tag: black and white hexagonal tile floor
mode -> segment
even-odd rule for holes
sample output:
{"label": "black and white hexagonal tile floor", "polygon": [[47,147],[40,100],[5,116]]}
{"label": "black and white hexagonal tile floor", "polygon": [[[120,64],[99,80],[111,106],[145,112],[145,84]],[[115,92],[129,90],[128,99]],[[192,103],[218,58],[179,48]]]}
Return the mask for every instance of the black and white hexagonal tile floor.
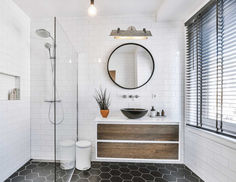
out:
{"label": "black and white hexagonal tile floor", "polygon": [[[66,182],[70,180],[72,182],[204,182],[197,175],[192,172],[189,168],[182,164],[162,164],[140,163],[125,163],[103,162],[93,162],[90,170],[84,171],[80,171],[75,169],[73,174],[73,170],[61,170],[58,165],[57,175],[58,177],[56,181],[59,182]],[[30,161],[12,175],[6,182],[52,182],[54,177],[54,163],[42,163]]]}

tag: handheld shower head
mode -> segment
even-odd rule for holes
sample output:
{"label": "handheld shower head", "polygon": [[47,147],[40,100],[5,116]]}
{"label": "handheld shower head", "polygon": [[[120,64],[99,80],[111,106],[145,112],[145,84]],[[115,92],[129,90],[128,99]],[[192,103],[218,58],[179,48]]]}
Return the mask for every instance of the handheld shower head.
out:
{"label": "handheld shower head", "polygon": [[55,59],[54,58],[51,54],[51,49],[52,45],[51,44],[47,42],[48,43],[44,43],[46,44],[44,45],[47,50],[48,48],[49,55],[50,60],[51,59]]}
{"label": "handheld shower head", "polygon": [[[54,41],[53,37],[51,36],[50,32],[45,29],[38,29],[35,31],[37,35],[43,38],[50,38]],[[47,42],[46,42],[44,46],[45,46],[46,50],[47,48],[49,53],[49,58],[51,59],[55,59],[54,58],[51,54],[51,52],[52,44],[51,44]]]}
{"label": "handheld shower head", "polygon": [[52,45],[49,43],[45,43],[44,47],[45,45],[45,48],[50,49],[51,49]]}
{"label": "handheld shower head", "polygon": [[50,33],[51,32],[49,32],[45,29],[37,29],[36,32],[37,35],[43,38],[49,38],[53,39],[53,38]]}

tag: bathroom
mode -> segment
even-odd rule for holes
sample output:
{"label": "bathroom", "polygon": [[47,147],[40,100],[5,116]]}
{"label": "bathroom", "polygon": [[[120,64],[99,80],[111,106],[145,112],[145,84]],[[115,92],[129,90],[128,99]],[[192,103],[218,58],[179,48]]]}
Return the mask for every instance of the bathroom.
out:
{"label": "bathroom", "polygon": [[[88,181],[95,182],[123,182],[128,181],[141,182],[145,181],[176,182],[236,182],[236,109],[235,81],[236,77],[235,50],[236,34],[235,30],[236,0],[150,0],[146,1],[124,0],[73,0],[69,1],[43,0],[39,1],[25,0],[1,0],[0,11],[0,150],[0,182],[34,182],[43,181],[84,182]],[[97,100],[106,90],[105,105]],[[138,53],[146,61],[138,68]],[[135,81],[130,79],[130,75],[135,75]],[[131,58],[136,62],[128,63]],[[127,54],[131,52],[133,57]]]}

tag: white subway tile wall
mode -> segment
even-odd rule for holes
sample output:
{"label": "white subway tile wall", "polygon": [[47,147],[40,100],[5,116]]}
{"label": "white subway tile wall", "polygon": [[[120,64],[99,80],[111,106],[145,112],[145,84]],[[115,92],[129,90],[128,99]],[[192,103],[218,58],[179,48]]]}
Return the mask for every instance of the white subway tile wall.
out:
{"label": "white subway tile wall", "polygon": [[231,142],[226,139],[222,139],[218,136],[214,136],[214,134],[210,134],[204,131],[198,130],[191,128],[187,127],[185,131],[185,164],[205,181],[208,182],[235,182],[236,176],[236,142],[232,140]]}
{"label": "white subway tile wall", "polygon": [[10,0],[2,0],[0,8],[0,25],[1,29],[0,34],[0,72],[20,76],[21,88],[21,100],[10,101],[4,100],[0,100],[0,181],[3,181],[7,178],[26,162],[30,159],[30,35],[30,19]]}
{"label": "white subway tile wall", "polygon": [[[116,16],[116,17],[75,18],[59,18],[60,22],[75,48],[79,52],[78,67],[78,78],[79,122],[79,140],[89,140],[93,142],[93,159],[95,158],[94,151],[94,143],[96,134],[94,118],[100,114],[99,109],[93,97],[95,93],[95,89],[100,87],[107,88],[111,95],[111,100],[110,115],[121,114],[119,110],[125,107],[142,107],[150,109],[152,105],[159,110],[164,109],[169,118],[175,120],[182,121],[183,93],[183,76],[184,54],[184,33],[183,22],[177,22],[155,23],[155,17]],[[47,59],[47,53],[44,49],[42,40],[36,39],[34,33],[36,28],[52,28],[52,24],[41,21],[32,20],[31,32],[31,36],[34,40],[31,44],[32,49],[31,72],[31,120],[32,124],[31,131],[31,152],[32,158],[50,159],[52,156],[53,143],[52,138],[52,129],[47,120],[47,109],[46,104],[42,104],[43,95],[34,93],[35,90],[45,90],[45,85],[44,81],[48,79],[47,74],[43,79],[39,71],[48,67],[45,63],[45,59]],[[135,90],[129,90],[121,89],[112,82],[109,77],[106,68],[108,58],[113,49],[122,44],[129,42],[134,42],[144,45],[153,55],[155,62],[155,72],[152,79],[142,88]],[[126,29],[132,25],[139,29],[145,28],[152,31],[153,36],[146,40],[139,41],[117,40],[109,36],[111,30],[117,28]],[[141,95],[138,99],[122,99],[123,94]],[[66,132],[71,132],[74,128],[73,124],[67,126]],[[68,98],[74,98],[69,92]],[[158,94],[154,100],[152,94]],[[69,109],[64,112],[69,115]]]}

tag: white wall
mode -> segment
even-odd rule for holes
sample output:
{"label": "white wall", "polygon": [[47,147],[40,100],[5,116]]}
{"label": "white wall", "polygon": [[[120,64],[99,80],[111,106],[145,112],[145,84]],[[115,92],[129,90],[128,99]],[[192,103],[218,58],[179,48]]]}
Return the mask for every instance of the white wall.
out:
{"label": "white wall", "polygon": [[17,101],[0,101],[0,181],[3,181],[13,173],[27,161],[30,159],[30,111],[29,113],[30,105],[30,91],[29,78],[30,70],[29,66],[30,56],[30,19],[10,0],[1,0],[0,11],[0,28],[1,26],[0,35],[0,72],[21,76],[21,100]]}
{"label": "white wall", "polygon": [[185,164],[204,180],[204,181],[209,182],[235,182],[236,176],[236,143],[235,139],[230,139],[223,137],[197,129],[187,127],[185,134]]}
{"label": "white wall", "polygon": [[[120,114],[120,109],[126,107],[141,107],[150,109],[153,104],[158,110],[164,109],[169,118],[174,120],[182,121],[183,78],[184,50],[184,46],[183,42],[184,38],[183,22],[176,22],[156,23],[153,17],[137,17],[132,16],[124,17],[121,16],[117,17],[106,17],[84,18],[71,18],[59,19],[73,44],[79,52],[79,75],[78,79],[79,87],[79,136],[80,140],[84,139],[93,141],[93,146],[96,134],[94,118],[99,115],[99,109],[93,97],[95,93],[95,88],[103,87],[108,89],[111,94],[111,115]],[[150,82],[140,89],[134,90],[128,90],[122,89],[115,85],[109,78],[106,68],[108,58],[113,49],[122,44],[129,42],[135,42],[144,45],[153,55],[156,66],[154,75]],[[132,41],[134,40],[117,40],[109,36],[111,30],[119,27],[126,30],[130,25],[134,25],[138,29],[145,28],[152,31],[153,36],[146,40]],[[136,94],[141,96],[134,100],[121,98],[123,94]],[[157,94],[157,98],[152,100],[152,94]]]}

